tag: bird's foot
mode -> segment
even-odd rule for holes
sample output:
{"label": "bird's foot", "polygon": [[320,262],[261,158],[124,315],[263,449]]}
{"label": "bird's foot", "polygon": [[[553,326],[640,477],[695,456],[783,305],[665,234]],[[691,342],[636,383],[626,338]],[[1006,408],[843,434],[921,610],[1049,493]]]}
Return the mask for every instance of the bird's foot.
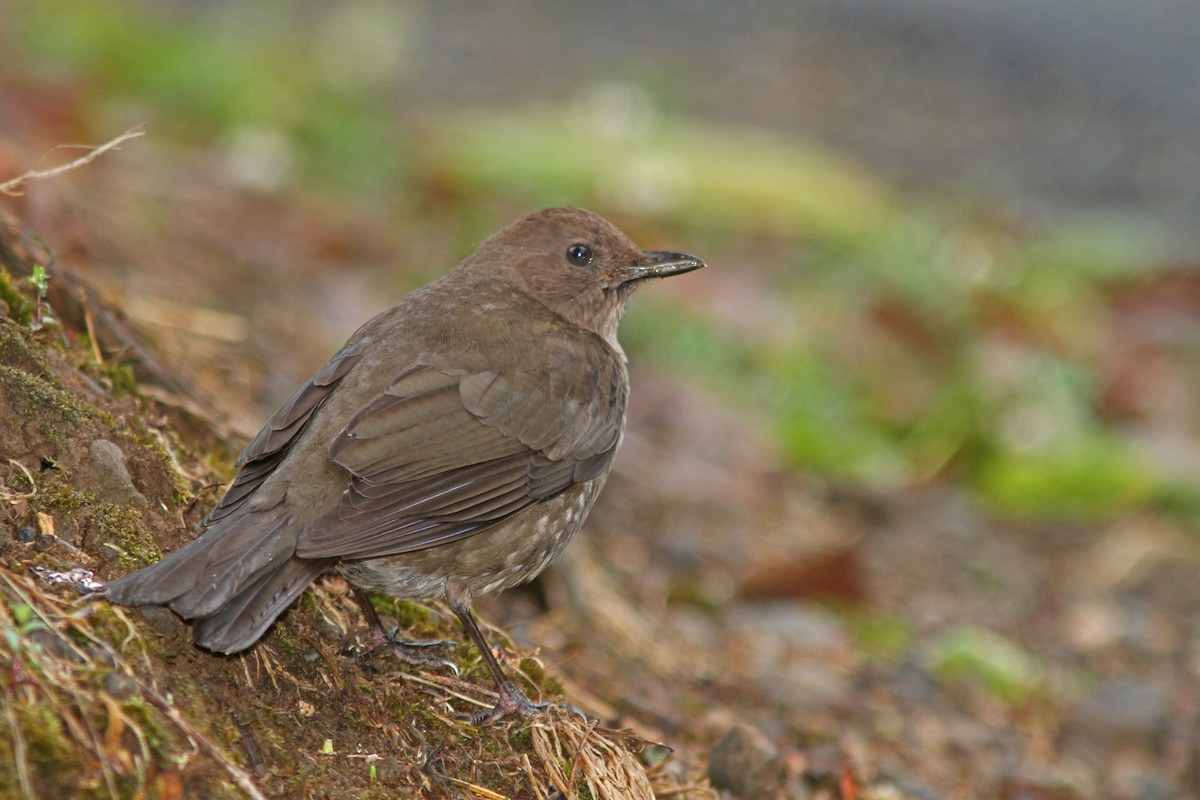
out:
{"label": "bird's foot", "polygon": [[373,648],[399,647],[414,650],[419,650],[423,648],[445,646],[457,646],[459,642],[447,640],[413,641],[403,639],[398,636],[399,628],[394,626],[390,631],[386,631],[381,627],[371,631],[369,642]]}
{"label": "bird's foot", "polygon": [[590,719],[583,711],[572,705],[542,702],[537,704],[531,701],[512,684],[501,687],[498,702],[493,708],[473,714],[456,714],[457,719],[469,721],[471,725],[480,726],[496,722],[510,715],[517,714],[528,717],[554,709],[560,709],[576,715],[586,721]]}
{"label": "bird's foot", "polygon": [[369,641],[370,648],[364,652],[354,655],[354,660],[358,663],[363,664],[382,655],[390,655],[398,658],[406,663],[418,666],[441,666],[449,670],[456,676],[461,673],[453,661],[424,652],[428,648],[457,645],[457,642],[443,640],[423,641],[409,641],[397,637],[398,627],[386,632],[381,628],[372,631]]}

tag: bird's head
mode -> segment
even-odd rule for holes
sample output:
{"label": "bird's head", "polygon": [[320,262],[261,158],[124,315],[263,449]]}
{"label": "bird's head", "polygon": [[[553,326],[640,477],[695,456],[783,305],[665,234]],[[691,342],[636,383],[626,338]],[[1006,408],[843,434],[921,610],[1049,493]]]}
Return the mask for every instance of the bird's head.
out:
{"label": "bird's head", "polygon": [[477,276],[515,289],[571,322],[615,342],[616,327],[632,290],[647,279],[685,273],[706,266],[700,258],[682,253],[640,250],[623,232],[597,214],[578,208],[549,208],[511,224],[486,240],[462,266]]}

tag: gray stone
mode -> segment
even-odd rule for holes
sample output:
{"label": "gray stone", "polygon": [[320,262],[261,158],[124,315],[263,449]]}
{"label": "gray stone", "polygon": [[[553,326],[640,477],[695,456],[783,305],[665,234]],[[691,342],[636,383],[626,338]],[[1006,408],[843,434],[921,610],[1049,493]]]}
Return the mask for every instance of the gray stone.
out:
{"label": "gray stone", "polygon": [[164,636],[173,637],[183,634],[184,623],[173,613],[168,609],[162,606],[146,606],[138,609],[138,612],[152,629]]}
{"label": "gray stone", "polygon": [[114,698],[118,700],[126,700],[134,696],[137,692],[137,684],[135,680],[123,674],[116,672],[109,674],[105,681],[105,690]]}
{"label": "gray stone", "polygon": [[1100,685],[1071,715],[1071,721],[1082,731],[1086,731],[1090,737],[1126,737],[1140,741],[1162,732],[1169,717],[1169,699],[1167,687],[1159,681],[1123,678],[1109,681]]}
{"label": "gray stone", "polygon": [[100,499],[109,502],[144,507],[148,501],[137,489],[133,482],[126,465],[125,454],[115,443],[105,439],[96,439],[89,445],[87,457],[82,461],[81,468],[80,481],[85,489],[95,492]]}
{"label": "gray stone", "polygon": [[785,772],[778,749],[763,733],[748,725],[739,723],[733,726],[710,754],[708,774],[713,786],[743,800],[766,800],[785,796]]}

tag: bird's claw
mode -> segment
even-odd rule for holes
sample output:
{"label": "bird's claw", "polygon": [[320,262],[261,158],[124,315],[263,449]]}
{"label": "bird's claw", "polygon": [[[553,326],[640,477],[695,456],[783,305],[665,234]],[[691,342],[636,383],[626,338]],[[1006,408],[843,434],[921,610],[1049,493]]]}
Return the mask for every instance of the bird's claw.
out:
{"label": "bird's claw", "polygon": [[406,663],[418,666],[438,666],[446,668],[457,677],[461,674],[458,666],[453,661],[420,652],[426,648],[441,646],[455,646],[457,642],[439,640],[418,642],[402,640],[396,636],[397,628],[392,631],[372,638],[373,647],[365,652],[354,655],[355,663],[363,664],[382,655],[394,655]]}
{"label": "bird's claw", "polygon": [[373,648],[377,649],[392,646],[408,649],[417,649],[441,646],[456,646],[458,642],[446,640],[412,641],[404,639],[399,636],[400,627],[396,626],[386,631],[381,628],[371,630],[370,642]]}
{"label": "bird's claw", "polygon": [[543,702],[539,703],[532,702],[513,686],[501,688],[499,700],[493,708],[473,714],[457,714],[456,719],[464,720],[475,726],[489,724],[514,714],[530,717],[551,709],[561,709],[578,716],[585,722],[591,721],[587,714],[573,705]]}

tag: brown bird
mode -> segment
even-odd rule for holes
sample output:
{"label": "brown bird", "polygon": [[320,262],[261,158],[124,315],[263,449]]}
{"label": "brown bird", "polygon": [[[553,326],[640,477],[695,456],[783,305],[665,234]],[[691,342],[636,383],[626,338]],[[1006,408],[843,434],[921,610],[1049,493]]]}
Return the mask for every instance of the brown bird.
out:
{"label": "brown bird", "polygon": [[680,274],[705,266],[702,260],[682,253],[643,251],[611,223],[582,209],[554,208],[524,218],[493,235],[455,270],[405,298],[361,327],[327,364],[286,400],[239,457],[237,477],[203,523],[201,536],[159,562],[104,586],[98,594],[121,606],[165,605],[194,624],[195,643],[214,652],[233,653],[250,647],[319,574],[334,568],[351,583],[373,627],[379,623],[363,589],[403,598],[445,598],[484,657],[500,691],[497,706],[472,718],[477,724],[511,713],[538,710],[505,675],[471,614],[472,597],[521,584],[540,574],[578,531],[604,484],[623,433],[628,381],[625,356],[616,338],[618,324],[633,289],[649,278]]}

